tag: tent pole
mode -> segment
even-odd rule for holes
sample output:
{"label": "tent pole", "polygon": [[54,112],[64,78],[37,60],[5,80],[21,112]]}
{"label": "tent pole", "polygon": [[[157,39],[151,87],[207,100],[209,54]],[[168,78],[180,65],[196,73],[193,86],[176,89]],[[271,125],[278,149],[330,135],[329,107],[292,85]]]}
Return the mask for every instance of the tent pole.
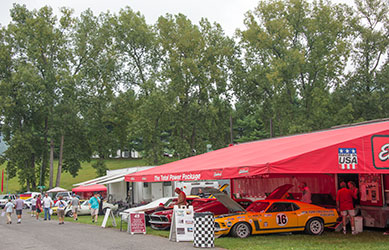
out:
{"label": "tent pole", "polygon": [[234,184],[233,179],[230,179],[230,192],[231,198],[234,198]]}

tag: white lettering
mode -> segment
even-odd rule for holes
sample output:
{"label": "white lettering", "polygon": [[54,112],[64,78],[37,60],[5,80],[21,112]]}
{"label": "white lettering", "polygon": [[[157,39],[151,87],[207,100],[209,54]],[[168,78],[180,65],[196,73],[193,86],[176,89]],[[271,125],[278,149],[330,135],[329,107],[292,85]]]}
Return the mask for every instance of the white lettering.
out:
{"label": "white lettering", "polygon": [[379,154],[379,158],[381,161],[385,161],[389,159],[389,143],[384,145],[381,148],[381,152]]}

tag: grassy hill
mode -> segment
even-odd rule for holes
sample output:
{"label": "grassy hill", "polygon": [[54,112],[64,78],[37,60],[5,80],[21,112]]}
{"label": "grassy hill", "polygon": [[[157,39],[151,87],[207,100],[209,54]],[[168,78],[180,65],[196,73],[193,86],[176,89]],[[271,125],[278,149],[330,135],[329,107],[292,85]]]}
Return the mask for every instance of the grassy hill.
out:
{"label": "grassy hill", "polygon": [[[69,190],[73,188],[73,184],[93,179],[97,177],[95,169],[91,166],[96,160],[92,160],[90,163],[86,162],[82,163],[82,167],[79,171],[78,175],[74,178],[68,173],[62,173],[61,178],[61,184],[60,186]],[[110,170],[125,168],[140,166],[147,166],[146,162],[142,159],[111,159],[106,161],[107,168]],[[19,192],[21,188],[18,177],[16,177],[9,180],[8,187],[8,192],[13,193]],[[57,170],[58,164],[56,160],[54,163],[54,184],[55,182]],[[0,166],[0,175],[3,168],[5,174],[5,164]],[[4,182],[4,194],[6,191],[6,176]],[[49,186],[48,179],[44,185],[47,187]]]}

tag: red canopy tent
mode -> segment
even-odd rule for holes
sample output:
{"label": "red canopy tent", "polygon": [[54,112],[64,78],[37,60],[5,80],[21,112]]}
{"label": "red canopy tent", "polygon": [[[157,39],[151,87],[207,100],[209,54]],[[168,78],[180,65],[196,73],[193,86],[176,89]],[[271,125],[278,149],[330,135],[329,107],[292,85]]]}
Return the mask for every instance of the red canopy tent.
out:
{"label": "red canopy tent", "polygon": [[389,173],[389,121],[378,122],[338,128],[291,136],[262,140],[238,145],[217,150],[163,165],[150,169],[125,176],[125,180],[131,182],[191,181],[202,180],[229,179],[240,178],[268,174],[290,174],[297,173],[301,174],[324,173]]}
{"label": "red canopy tent", "polygon": [[107,191],[107,187],[103,185],[99,184],[94,184],[96,185],[80,186],[72,189],[73,193],[75,193],[83,198],[88,198],[93,195],[94,192],[101,192],[104,198],[106,195]]}

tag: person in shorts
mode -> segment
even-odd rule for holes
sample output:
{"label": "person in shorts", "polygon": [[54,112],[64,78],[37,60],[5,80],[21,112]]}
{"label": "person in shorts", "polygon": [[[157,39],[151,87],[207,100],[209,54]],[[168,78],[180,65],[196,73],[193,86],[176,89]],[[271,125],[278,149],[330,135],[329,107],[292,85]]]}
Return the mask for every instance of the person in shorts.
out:
{"label": "person in shorts", "polygon": [[341,182],[340,185],[341,190],[338,190],[337,196],[336,200],[337,202],[338,211],[339,210],[342,217],[343,227],[343,233],[346,234],[347,230],[346,232],[347,217],[349,217],[351,225],[352,233],[352,234],[356,234],[355,227],[355,223],[354,219],[355,215],[355,211],[353,202],[354,194],[350,189],[347,189],[346,184],[345,182]]}
{"label": "person in shorts", "polygon": [[59,207],[57,209],[57,214],[59,221],[59,225],[64,224],[64,213],[65,209],[68,204],[67,203],[63,198],[64,197],[60,196],[59,195],[58,200],[55,205],[55,206]]}
{"label": "person in shorts", "polygon": [[31,201],[31,217],[34,217],[36,212],[36,203],[37,199],[36,201],[37,196],[34,196]]}
{"label": "person in shorts", "polygon": [[24,200],[21,199],[19,195],[16,197],[18,197],[16,201],[15,202],[15,209],[18,220],[17,219],[17,224],[20,224],[21,222],[22,215],[22,211],[24,206]]}
{"label": "person in shorts", "polygon": [[12,224],[12,222],[11,215],[14,209],[14,204],[13,204],[11,199],[9,199],[4,208],[4,209],[6,213],[7,219],[7,224]]}
{"label": "person in shorts", "polygon": [[96,192],[91,198],[89,201],[89,208],[91,211],[92,223],[97,222],[98,216],[98,212],[99,208],[100,200]]}
{"label": "person in shorts", "polygon": [[37,197],[36,204],[36,220],[39,220],[39,215],[42,211],[43,210],[42,207],[41,195],[40,193]]}
{"label": "person in shorts", "polygon": [[73,218],[74,220],[78,220],[78,214],[77,216],[78,210],[80,207],[81,209],[80,205],[80,201],[78,197],[74,194],[73,193],[72,198],[71,203],[70,203],[72,207]]}

